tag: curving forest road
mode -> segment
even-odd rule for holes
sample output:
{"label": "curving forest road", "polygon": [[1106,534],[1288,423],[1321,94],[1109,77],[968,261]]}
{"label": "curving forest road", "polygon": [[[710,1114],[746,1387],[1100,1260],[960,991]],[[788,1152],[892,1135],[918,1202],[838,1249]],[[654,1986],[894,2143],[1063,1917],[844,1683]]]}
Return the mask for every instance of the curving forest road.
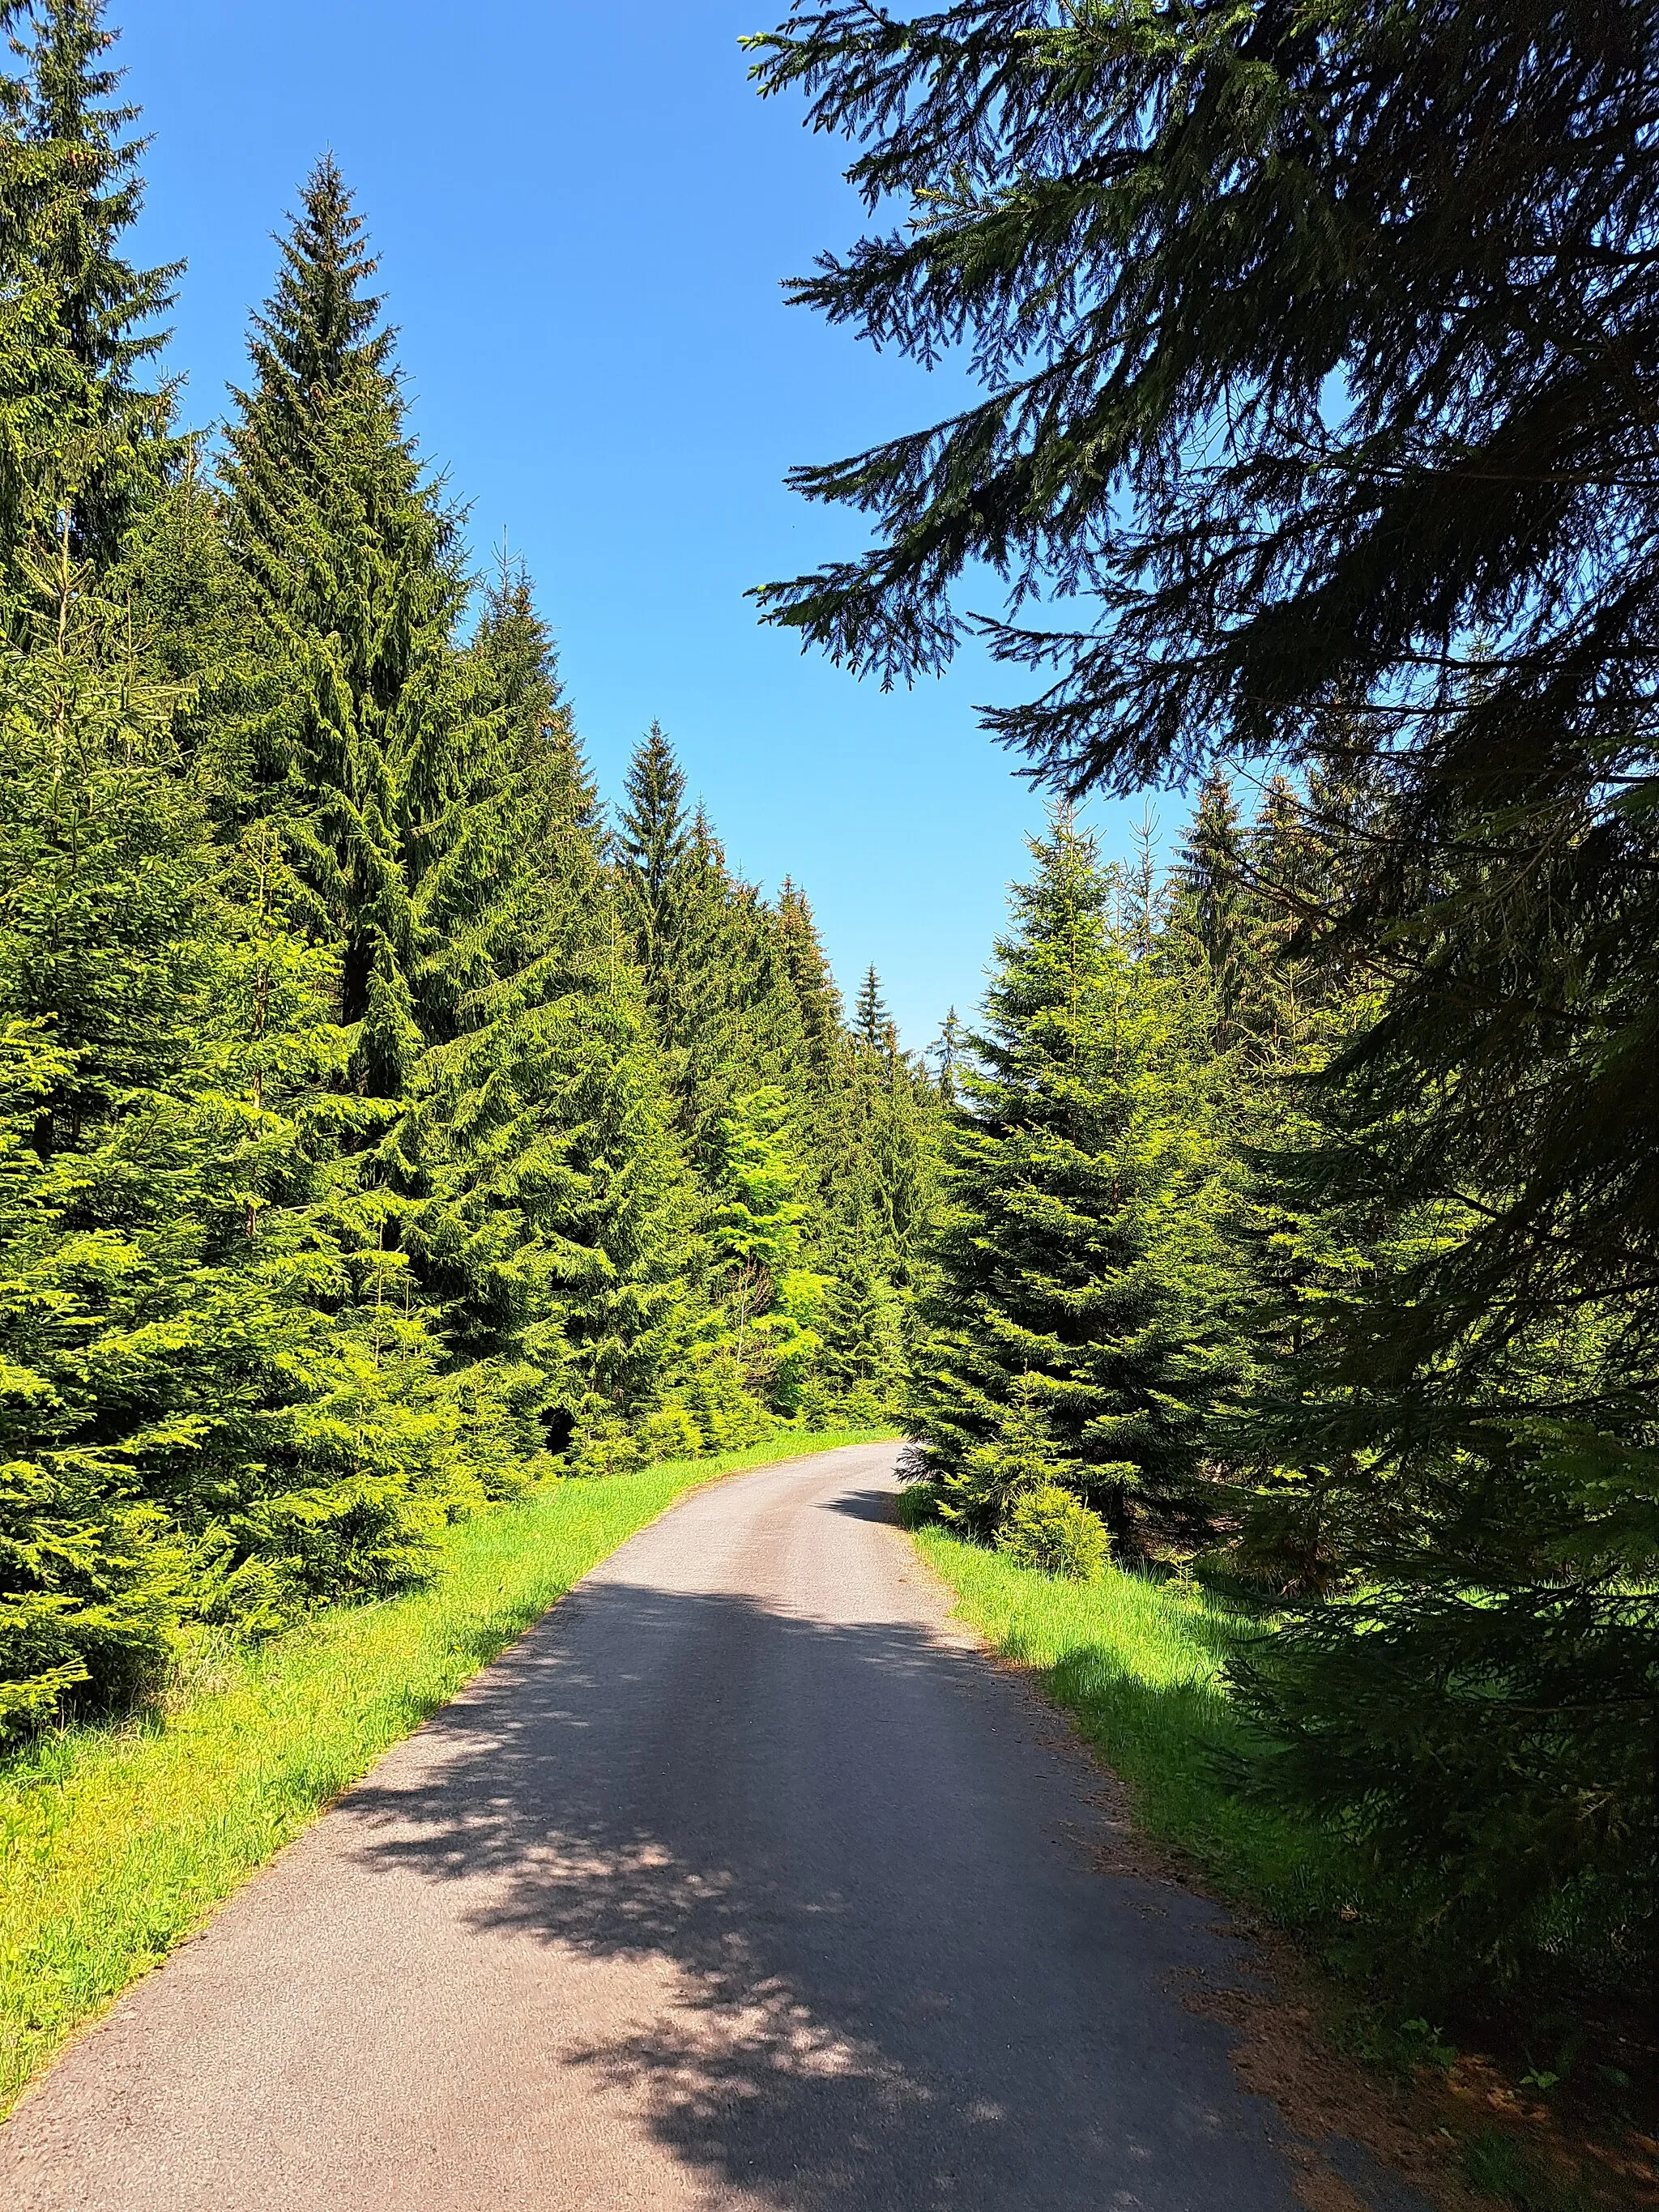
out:
{"label": "curving forest road", "polygon": [[[633,1540],[345,1798],[68,2054],[0,2132],[0,2203],[17,2212],[659,2212],[716,2206],[812,2212],[1294,2212],[1296,2149],[1273,2106],[1240,2087],[1224,2027],[1182,2007],[1194,1975],[1236,1984],[1241,1952],[1210,1902],[1109,1869],[1099,1779],[1025,1686],[947,1624],[945,1598],[887,1518],[894,1453],[880,1445],[759,1470],[698,1493]],[[1390,2211],[1419,2200],[1357,2165],[1350,2201]]]}

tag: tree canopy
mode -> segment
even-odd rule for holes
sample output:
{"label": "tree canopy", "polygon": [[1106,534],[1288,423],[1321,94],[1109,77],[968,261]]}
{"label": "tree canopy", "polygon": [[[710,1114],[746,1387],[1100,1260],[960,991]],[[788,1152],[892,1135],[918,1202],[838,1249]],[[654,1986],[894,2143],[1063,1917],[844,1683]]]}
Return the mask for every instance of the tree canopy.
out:
{"label": "tree canopy", "polygon": [[[1183,1030],[1229,1195],[1214,1328],[1239,1376],[1201,1424],[1219,1580],[1279,1608],[1237,1681],[1281,1751],[1275,1785],[1339,1823],[1412,1887],[1420,1960],[1456,1912],[1462,1958],[1543,1987],[1568,1956],[1594,1957],[1605,1984],[1651,1972],[1656,1914],[1659,1305],[1658,769],[1655,743],[1654,358],[1659,21],[1643,5],[1184,8],[1158,16],[1124,0],[961,0],[928,10],[804,4],[749,45],[762,94],[801,93],[811,126],[853,143],[848,177],[883,224],[793,283],[795,301],[883,346],[964,366],[978,389],[956,412],[791,480],[871,518],[869,550],[759,591],[763,615],[887,684],[937,671],[970,631],[1030,690],[983,714],[1033,776],[1067,796],[1200,782],[1173,913],[1153,955],[1202,985]],[[969,1194],[961,1260],[994,1278],[982,1340],[1023,1328],[1026,1293],[994,1225],[1013,1208],[1049,1224],[1044,1185],[1026,1174]],[[965,1159],[994,1136],[949,1047]],[[1048,1390],[1048,1325],[1030,1337],[1031,1393]],[[949,1468],[959,1456],[946,1387],[936,1429]],[[1262,786],[1258,818],[1241,821],[1230,786]],[[1060,1090],[1036,1082],[1017,1101],[1033,1115]],[[1082,1237],[1109,1218],[1100,1195],[1079,1209]]]}
{"label": "tree canopy", "polygon": [[599,799],[531,578],[514,562],[474,575],[457,512],[413,437],[368,228],[333,158],[314,166],[287,223],[215,465],[154,369],[175,267],[142,270],[126,257],[142,172],[98,0],[45,0],[3,11],[15,68],[0,87],[0,1738],[141,1698],[198,1632],[263,1635],[314,1602],[384,1595],[429,1572],[446,1526],[540,1481],[750,1441],[785,1421],[884,1421],[899,1389],[898,1340],[915,1291],[936,1090],[884,1024],[877,1073],[849,1029],[805,896],[792,884],[774,901],[734,876],[659,727],[641,740],[614,830]]}

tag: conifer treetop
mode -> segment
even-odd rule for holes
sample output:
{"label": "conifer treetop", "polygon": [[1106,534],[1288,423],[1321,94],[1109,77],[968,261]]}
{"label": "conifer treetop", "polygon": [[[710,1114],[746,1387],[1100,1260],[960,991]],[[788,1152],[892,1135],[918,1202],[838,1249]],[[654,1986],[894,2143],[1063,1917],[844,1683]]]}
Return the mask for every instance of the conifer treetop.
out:
{"label": "conifer treetop", "polygon": [[937,1066],[939,1094],[947,1104],[953,1103],[957,1067],[963,1049],[963,1026],[957,1007],[953,1003],[949,1009],[929,1054]]}
{"label": "conifer treetop", "polygon": [[365,289],[379,266],[367,246],[363,223],[331,153],[317,162],[302,189],[300,208],[285,232],[275,234],[282,260],[271,298],[252,319],[248,352],[256,380],[252,394],[236,389],[234,395],[245,418],[272,417],[289,436],[315,425],[334,397],[364,375],[393,391],[395,329],[380,324],[382,297]]}
{"label": "conifer treetop", "polygon": [[504,545],[498,553],[495,575],[485,585],[483,606],[470,651],[474,671],[484,683],[490,707],[501,721],[501,741],[521,773],[532,773],[555,799],[560,824],[589,834],[597,830],[601,815],[598,790],[586,761],[560,675],[553,635],[537,608],[534,589],[526,563],[510,557]]}
{"label": "conifer treetop", "polygon": [[855,1036],[872,1051],[886,1046],[894,1032],[894,1026],[883,995],[878,973],[872,962],[866,969],[856,1000],[854,1025]]}
{"label": "conifer treetop", "polygon": [[102,27],[102,0],[39,0],[0,15],[19,68],[0,79],[0,109],[7,126],[0,152],[5,221],[0,243],[0,295],[5,323],[0,404],[13,448],[0,526],[11,543],[53,536],[66,517],[73,556],[101,567],[118,558],[128,531],[188,449],[170,430],[173,387],[139,374],[167,340],[157,321],[168,309],[182,263],[138,269],[121,249],[143,198],[138,163],[147,141],[128,136],[138,110],[112,103],[120,73],[103,64],[115,34]]}
{"label": "conifer treetop", "polygon": [[136,106],[111,104],[123,72],[103,65],[118,34],[103,25],[104,0],[33,0],[33,5],[9,9],[4,21],[27,63],[21,118],[26,139],[55,155],[52,188],[37,210],[32,246],[52,281],[64,340],[82,369],[92,376],[125,386],[137,365],[161,351],[168,333],[152,325],[171,306],[183,262],[137,270],[119,253],[119,241],[142,210],[143,187],[138,167],[149,140],[126,136],[141,114]]}
{"label": "conifer treetop", "polygon": [[1212,1185],[1201,1125],[1201,1090],[1184,1054],[1177,990],[1163,959],[1145,954],[1135,914],[1124,912],[1121,870],[1102,866],[1096,841],[1062,805],[1030,845],[1033,868],[1011,891],[1011,924],[1000,940],[982,1021],[956,1082],[933,1281],[921,1306],[935,1333],[915,1371],[914,1408],[959,1516],[980,1534],[994,1534],[1024,1459],[1007,1460],[1010,1420],[1027,1446],[1040,1413],[1058,1476],[1106,1515],[1121,1540],[1139,1549],[1158,1532],[1202,1525],[1195,1470],[1205,1407],[1226,1384],[1230,1365],[1201,1303],[1211,1267]]}
{"label": "conifer treetop", "polygon": [[684,810],[686,780],[659,723],[654,720],[632,756],[625,780],[625,803],[621,811],[618,846],[627,865],[641,878],[652,898],[659,896],[672,874],[692,848],[694,835],[687,830]]}

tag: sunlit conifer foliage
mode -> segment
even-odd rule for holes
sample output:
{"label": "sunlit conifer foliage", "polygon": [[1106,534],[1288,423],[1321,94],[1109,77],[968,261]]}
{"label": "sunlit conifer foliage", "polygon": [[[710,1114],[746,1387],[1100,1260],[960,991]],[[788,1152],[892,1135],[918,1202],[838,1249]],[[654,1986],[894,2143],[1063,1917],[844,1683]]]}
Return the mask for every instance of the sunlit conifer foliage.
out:
{"label": "sunlit conifer foliage", "polygon": [[608,827],[529,577],[509,560],[477,578],[440,473],[416,447],[365,222],[331,157],[301,183],[215,462],[154,368],[179,265],[144,270],[123,257],[141,194],[140,158],[100,0],[42,0],[1,9],[14,65],[0,90],[0,1735],[141,1697],[160,1680],[192,1622],[258,1633],[314,1602],[382,1594],[427,1572],[445,1525],[534,1481],[760,1438],[781,1420],[890,1418],[931,1190],[935,1087],[887,1033],[872,1060],[848,1032],[805,896],[792,884],[773,902],[733,876],[660,731],[642,741],[615,830]]}

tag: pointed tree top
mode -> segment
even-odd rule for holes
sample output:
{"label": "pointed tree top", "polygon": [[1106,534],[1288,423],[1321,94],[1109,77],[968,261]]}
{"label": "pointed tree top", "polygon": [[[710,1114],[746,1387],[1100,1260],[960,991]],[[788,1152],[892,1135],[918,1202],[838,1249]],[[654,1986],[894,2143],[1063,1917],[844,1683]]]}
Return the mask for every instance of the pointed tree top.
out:
{"label": "pointed tree top", "polygon": [[118,251],[118,240],[141,212],[143,193],[138,165],[149,140],[125,137],[141,112],[136,106],[113,103],[123,72],[103,65],[117,34],[103,26],[104,0],[37,0],[33,8],[6,9],[5,23],[26,15],[27,32],[11,40],[27,67],[11,100],[28,143],[57,152],[58,162],[23,219],[30,233],[26,250],[52,283],[68,348],[84,369],[121,382],[135,363],[160,351],[167,334],[149,325],[173,304],[173,283],[184,269],[182,262],[137,270]]}
{"label": "pointed tree top", "polygon": [[27,339],[6,374],[38,381],[47,445],[35,449],[28,469],[50,516],[70,515],[76,558],[114,558],[128,526],[169,465],[183,462],[185,442],[171,435],[172,386],[144,388],[134,373],[162,348],[167,334],[157,323],[171,305],[182,262],[141,270],[126,257],[125,236],[143,207],[139,162],[148,141],[127,136],[140,111],[114,100],[121,73],[105,65],[115,34],[103,27],[103,0],[35,0],[35,5],[0,9],[0,23],[21,67],[0,79],[0,113],[17,160],[9,166],[5,200],[7,288]]}
{"label": "pointed tree top", "polygon": [[936,1062],[939,1091],[948,1103],[954,1098],[956,1066],[963,1047],[961,1020],[954,1004],[949,1009],[928,1055]]}
{"label": "pointed tree top", "polygon": [[[366,289],[379,268],[337,162],[331,152],[319,158],[302,188],[300,209],[290,219],[289,231],[276,238],[282,258],[276,288],[264,309],[253,316],[249,352],[262,392],[309,419],[361,369],[389,378],[395,331],[381,323],[382,295]],[[246,410],[252,403],[236,394]]]}
{"label": "pointed tree top", "polygon": [[860,988],[854,1012],[854,1032],[859,1040],[873,1050],[886,1046],[896,1031],[884,1000],[878,972],[873,962],[868,968]]}
{"label": "pointed tree top", "polygon": [[624,781],[625,802],[621,811],[617,846],[625,864],[645,878],[654,894],[693,848],[695,825],[687,825],[684,807],[686,781],[661,726],[655,720],[634,751]]}

